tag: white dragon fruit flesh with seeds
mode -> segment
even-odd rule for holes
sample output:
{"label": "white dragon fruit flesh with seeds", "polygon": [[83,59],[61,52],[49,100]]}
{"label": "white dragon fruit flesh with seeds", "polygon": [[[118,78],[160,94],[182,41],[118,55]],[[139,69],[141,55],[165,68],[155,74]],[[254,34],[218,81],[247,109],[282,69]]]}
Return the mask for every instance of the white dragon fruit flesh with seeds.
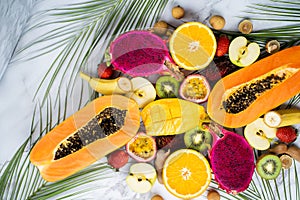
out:
{"label": "white dragon fruit flesh with seeds", "polygon": [[236,194],[243,191],[247,189],[252,179],[255,167],[254,154],[252,147],[248,143],[245,138],[241,136],[236,133],[221,129],[223,137],[219,138],[211,150],[210,155],[211,163],[211,167],[215,177],[215,180],[219,183],[219,187],[225,190],[229,193]]}
{"label": "white dragon fruit flesh with seeds", "polygon": [[158,36],[148,31],[138,30],[130,31],[120,35],[111,43],[110,47],[111,63],[115,69],[134,77],[137,76],[149,76],[149,75],[167,72],[171,73],[174,77],[180,76],[180,73],[176,65],[165,65],[166,62],[172,63],[171,58],[169,54],[168,49],[164,41]]}

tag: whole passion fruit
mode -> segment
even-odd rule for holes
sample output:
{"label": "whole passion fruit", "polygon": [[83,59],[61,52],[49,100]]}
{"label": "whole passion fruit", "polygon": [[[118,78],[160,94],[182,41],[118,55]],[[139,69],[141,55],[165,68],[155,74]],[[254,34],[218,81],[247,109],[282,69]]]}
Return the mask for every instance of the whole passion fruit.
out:
{"label": "whole passion fruit", "polygon": [[183,99],[191,101],[197,103],[201,103],[206,101],[209,95],[210,91],[210,87],[208,82],[206,78],[203,76],[199,74],[193,74],[195,75],[190,75],[185,78],[182,82],[180,86],[180,95]]}
{"label": "whole passion fruit", "polygon": [[120,168],[127,164],[128,160],[129,160],[129,156],[125,150],[118,149],[120,150],[117,150],[113,152],[108,155],[108,164],[110,165],[114,168],[118,170]]}
{"label": "whole passion fruit", "polygon": [[126,150],[131,157],[139,162],[148,162],[154,159],[157,151],[156,142],[154,138],[142,132],[140,132],[126,144]]}

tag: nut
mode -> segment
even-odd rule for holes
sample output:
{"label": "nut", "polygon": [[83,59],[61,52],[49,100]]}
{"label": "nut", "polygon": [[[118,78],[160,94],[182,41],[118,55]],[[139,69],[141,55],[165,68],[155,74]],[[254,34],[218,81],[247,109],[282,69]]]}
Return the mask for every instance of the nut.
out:
{"label": "nut", "polygon": [[153,200],[164,200],[160,195],[157,194],[155,195],[150,199]]}
{"label": "nut", "polygon": [[292,159],[290,155],[284,154],[280,156],[280,159],[282,164],[282,168],[287,169],[289,169],[292,165]]}
{"label": "nut", "polygon": [[154,33],[161,35],[167,34],[166,33],[168,28],[168,24],[164,21],[159,21],[155,23],[153,27]]}
{"label": "nut", "polygon": [[271,54],[275,53],[280,50],[280,43],[276,40],[272,40],[268,42],[267,42],[265,47],[267,52]]}
{"label": "nut", "polygon": [[220,194],[215,190],[210,190],[207,195],[207,199],[210,200],[220,200]]}
{"label": "nut", "polygon": [[248,34],[252,32],[253,28],[253,25],[251,21],[246,19],[242,21],[241,21],[238,26],[239,31],[244,34]]}
{"label": "nut", "polygon": [[225,24],[226,23],[224,18],[223,17],[218,15],[215,15],[211,17],[209,21],[210,25],[216,30],[220,30],[224,28]]}
{"label": "nut", "polygon": [[172,8],[172,15],[175,19],[179,19],[183,18],[185,14],[185,10],[181,7],[179,5]]}

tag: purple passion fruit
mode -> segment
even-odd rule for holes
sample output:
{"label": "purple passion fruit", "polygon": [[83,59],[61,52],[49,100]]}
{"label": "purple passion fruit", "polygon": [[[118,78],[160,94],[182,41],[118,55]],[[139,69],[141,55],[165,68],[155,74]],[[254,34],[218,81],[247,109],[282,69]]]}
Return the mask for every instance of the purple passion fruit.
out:
{"label": "purple passion fruit", "polygon": [[208,98],[210,91],[210,87],[208,82],[204,76],[197,74],[193,75],[190,75],[185,78],[181,84],[180,89],[180,95],[183,99],[191,101],[196,103],[200,103],[205,102]]}
{"label": "purple passion fruit", "polygon": [[128,153],[131,157],[139,162],[148,162],[154,159],[156,155],[157,148],[156,146],[156,142],[154,138],[142,132],[140,132],[126,144],[126,149]]}

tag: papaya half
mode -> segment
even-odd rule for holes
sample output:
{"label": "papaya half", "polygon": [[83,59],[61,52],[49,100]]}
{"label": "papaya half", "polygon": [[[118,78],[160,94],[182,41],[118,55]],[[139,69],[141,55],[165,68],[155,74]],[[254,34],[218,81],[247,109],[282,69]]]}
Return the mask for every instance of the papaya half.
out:
{"label": "papaya half", "polygon": [[42,177],[47,181],[52,182],[63,179],[86,167],[111,152],[124,145],[134,137],[140,126],[140,113],[139,108],[135,101],[120,95],[111,95],[107,96],[102,96],[92,101],[83,108],[72,115],[49,132],[36,143],[32,149],[30,155],[30,160],[39,170]]}
{"label": "papaya half", "polygon": [[146,105],[141,112],[141,116],[146,130],[146,134],[154,136],[169,135],[180,134],[192,129],[200,125],[204,122],[208,122],[210,121],[204,107],[198,104],[189,101],[176,98],[167,98],[154,101]]}
{"label": "papaya half", "polygon": [[262,59],[247,67],[241,69],[219,80],[213,88],[209,96],[207,104],[207,110],[208,114],[212,120],[226,127],[235,128],[244,126],[261,116],[268,111],[282,104],[300,92],[300,86],[299,82],[300,78],[300,46],[295,46],[281,51]]}

